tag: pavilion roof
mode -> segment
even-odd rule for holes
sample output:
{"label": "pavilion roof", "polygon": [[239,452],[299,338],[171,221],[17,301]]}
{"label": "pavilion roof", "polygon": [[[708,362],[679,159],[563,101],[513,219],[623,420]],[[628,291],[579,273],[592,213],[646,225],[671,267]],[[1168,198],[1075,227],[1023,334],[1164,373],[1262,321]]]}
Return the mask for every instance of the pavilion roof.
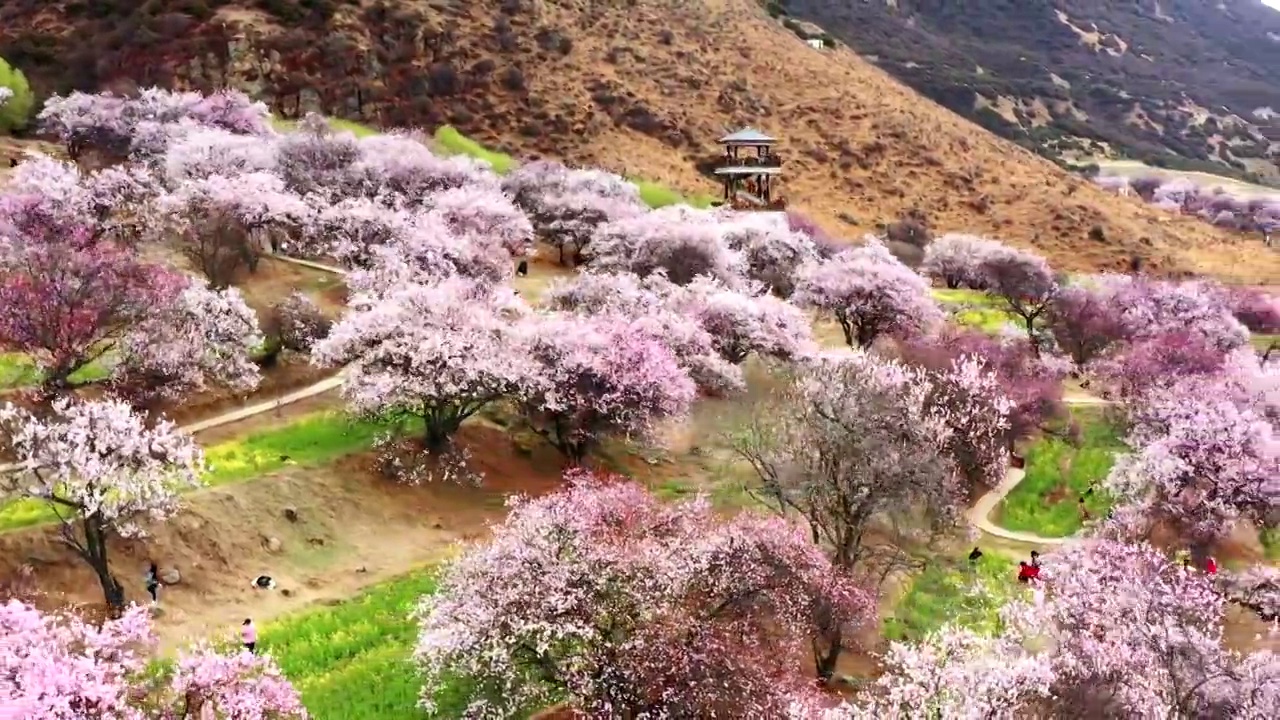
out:
{"label": "pavilion roof", "polygon": [[719,139],[718,143],[723,144],[770,144],[776,142],[775,139],[752,127],[747,127],[729,134]]}

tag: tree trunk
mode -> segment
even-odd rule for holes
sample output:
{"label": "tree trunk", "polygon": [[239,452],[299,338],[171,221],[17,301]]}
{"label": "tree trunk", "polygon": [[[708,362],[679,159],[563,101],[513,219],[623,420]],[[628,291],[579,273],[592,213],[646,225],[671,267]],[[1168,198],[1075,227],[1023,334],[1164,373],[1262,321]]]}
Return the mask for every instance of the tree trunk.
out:
{"label": "tree trunk", "polygon": [[854,335],[852,326],[844,313],[837,312],[836,316],[843,333],[846,343],[852,348],[856,347]]}
{"label": "tree trunk", "polygon": [[118,614],[125,608],[125,597],[123,587],[110,571],[107,544],[107,532],[102,524],[101,518],[95,514],[82,518],[81,524],[85,539],[83,554],[97,576],[104,593],[104,598],[113,616]]}
{"label": "tree trunk", "polygon": [[437,455],[448,446],[450,438],[457,430],[460,423],[448,416],[443,417],[433,414],[425,418],[425,431],[423,439],[427,452],[433,455]]}
{"label": "tree trunk", "polygon": [[823,639],[827,644],[826,649],[820,648],[818,641],[813,642],[816,671],[820,680],[828,684],[834,675],[839,658],[843,650],[842,641],[842,630],[838,627],[830,631]]}

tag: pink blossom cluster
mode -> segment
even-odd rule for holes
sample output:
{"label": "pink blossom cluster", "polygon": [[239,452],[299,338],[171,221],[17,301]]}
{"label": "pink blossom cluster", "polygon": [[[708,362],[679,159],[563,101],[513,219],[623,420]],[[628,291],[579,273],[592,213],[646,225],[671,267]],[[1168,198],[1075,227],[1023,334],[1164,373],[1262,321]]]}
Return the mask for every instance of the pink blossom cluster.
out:
{"label": "pink blossom cluster", "polygon": [[1261,328],[1268,327],[1271,298],[1259,292],[1229,290],[1209,281],[1172,282],[1155,280],[1144,276],[1105,275],[1079,277],[1061,288],[1047,312],[1047,326],[1061,349],[1071,357],[1076,370],[1109,391],[1127,399],[1162,390],[1182,377],[1215,373],[1222,366],[1228,353],[1247,344],[1250,329],[1238,318],[1243,318]]}
{"label": "pink blossom cluster", "polygon": [[1040,429],[1044,422],[1062,414],[1062,385],[1063,373],[1044,357],[1036,357],[1029,341],[1023,336],[995,338],[976,330],[946,327],[932,335],[906,339],[898,343],[898,352],[904,361],[935,374],[947,371],[963,358],[973,358],[985,370],[993,374],[1003,396],[1010,401],[1004,438],[1006,447],[1011,448],[1016,440],[1027,437]]}
{"label": "pink blossom cluster", "polygon": [[250,392],[259,385],[260,372],[250,355],[264,343],[256,313],[246,304],[238,289],[213,290],[193,282],[186,287],[172,304],[156,309],[121,338],[118,347],[119,361],[111,378],[117,389],[127,396],[175,398],[204,390],[214,384],[240,394]]}
{"label": "pink blossom cluster", "polygon": [[237,134],[267,136],[273,134],[266,106],[236,91],[221,91],[207,96],[192,92],[174,92],[155,88],[143,89],[136,97],[117,96],[110,93],[88,94],[76,91],[65,97],[57,95],[50,97],[38,117],[42,130],[60,137],[74,158],[86,149],[93,148],[118,156],[134,153],[146,156],[162,153],[171,140],[184,134],[186,130],[212,126]]}
{"label": "pink blossom cluster", "polygon": [[871,237],[864,246],[842,252],[829,259],[807,265],[800,269],[793,300],[799,305],[834,313],[849,346],[867,348],[880,337],[907,336],[926,333],[943,323],[943,313],[931,296],[928,282],[894,257],[882,243]]}
{"label": "pink blossom cluster", "polygon": [[684,205],[674,205],[605,224],[596,232],[583,256],[599,271],[608,273],[630,272],[643,277],[661,271],[673,283],[683,286],[699,276],[709,277],[732,286],[738,285],[746,272],[745,258],[725,241],[720,215],[715,212],[694,209]]}
{"label": "pink blossom cluster", "polygon": [[565,699],[590,717],[783,717],[791,703],[816,701],[817,685],[801,670],[820,616],[859,626],[874,617],[874,598],[839,571],[805,535],[785,521],[747,513],[725,520],[703,500],[669,504],[626,480],[571,473],[569,488],[548,496],[516,499],[506,520],[493,528],[493,539],[470,548],[446,570],[438,593],[424,598],[418,611],[422,625],[416,655],[425,677],[423,707],[432,712],[436,693],[446,682],[466,689],[469,717],[507,717]]}
{"label": "pink blossom cluster", "polygon": [[114,537],[142,537],[147,523],[163,521],[176,512],[179,492],[199,485],[204,456],[190,437],[165,419],[150,423],[129,405],[117,400],[84,401],[62,398],[40,413],[8,404],[0,409],[0,426],[4,431],[8,450],[25,470],[10,476],[8,493],[47,503],[60,520],[60,537],[92,568],[101,583],[108,605],[116,610],[124,607],[124,593],[109,564],[109,546]]}
{"label": "pink blossom cluster", "polygon": [[210,716],[262,720],[305,720],[308,716],[297,694],[269,657],[242,651],[228,656],[203,645],[182,652],[173,668],[152,673],[145,650],[155,643],[147,611],[136,606],[97,627],[73,615],[48,615],[20,602],[10,601],[0,606],[0,637],[4,638],[0,661],[0,716],[33,720],[64,720],[90,717],[105,720],[174,720],[199,717],[211,710]]}
{"label": "pink blossom cluster", "polygon": [[1145,534],[1155,522],[1171,523],[1193,542],[1204,546],[1228,534],[1238,521],[1248,521],[1260,527],[1274,522],[1275,510],[1280,504],[1280,380],[1274,367],[1261,364],[1247,351],[1237,352],[1218,372],[1179,379],[1160,392],[1144,395],[1131,406],[1128,442],[1135,452],[1119,459],[1106,481],[1107,488],[1125,503],[1114,530],[1133,535]]}
{"label": "pink blossom cluster", "polygon": [[797,308],[772,296],[735,290],[703,275],[683,288],[668,282],[663,271],[643,278],[630,273],[607,274],[594,269],[553,285],[546,298],[550,308],[586,315],[607,316],[667,346],[704,393],[721,394],[743,387],[742,373],[737,367],[751,354],[788,361],[807,354],[815,348],[807,319]]}
{"label": "pink blossom cluster", "polygon": [[521,165],[502,180],[502,187],[528,215],[542,240],[557,249],[561,264],[566,261],[566,252],[571,250],[574,261],[582,261],[597,229],[609,222],[640,216],[646,211],[635,185],[616,175],[598,170],[576,169],[548,161],[538,161]]}
{"label": "pink blossom cluster", "polygon": [[981,273],[981,266],[984,259],[1002,247],[998,242],[977,236],[958,233],[948,233],[937,238],[926,247],[921,272],[926,276],[942,282],[945,287],[954,289],[963,287],[982,290],[987,284]]}
{"label": "pink blossom cluster", "polygon": [[133,245],[145,236],[144,230],[152,201],[160,188],[158,178],[145,167],[134,165],[110,167],[82,174],[76,166],[38,153],[31,153],[9,175],[4,194],[0,196],[0,228],[8,226],[12,232],[47,237],[52,234],[84,232],[92,239],[106,239],[120,244]]}
{"label": "pink blossom cluster", "polygon": [[1042,584],[1029,598],[1013,600],[1003,611],[1003,627],[990,638],[949,626],[917,644],[895,644],[887,658],[888,672],[873,684],[860,704],[826,713],[824,720],[869,715],[1013,718],[1034,714],[1052,717],[1271,717],[1280,707],[1280,659],[1264,649],[1244,656],[1223,646],[1224,601],[1207,576],[1171,560],[1150,546],[1103,540],[1075,542],[1042,557]]}
{"label": "pink blossom cluster", "polygon": [[1280,195],[1260,196],[1238,196],[1219,186],[1210,187],[1202,186],[1183,178],[1165,178],[1157,176],[1143,176],[1129,177],[1114,175],[1102,175],[1094,178],[1094,182],[1104,190],[1117,194],[1136,197],[1166,211],[1197,217],[1216,226],[1231,230],[1269,234],[1280,230]]}
{"label": "pink blossom cluster", "polygon": [[312,348],[314,361],[329,366],[347,366],[343,397],[355,412],[371,415],[406,414],[424,420],[428,448],[439,451],[462,422],[492,402],[525,392],[536,372],[521,327],[504,316],[505,305],[514,307],[518,301],[498,290],[460,278],[450,278],[431,285],[411,284],[362,309],[355,310]]}
{"label": "pink blossom cluster", "polygon": [[571,460],[580,462],[602,439],[610,435],[643,438],[657,430],[656,421],[685,415],[696,395],[696,387],[667,345],[650,335],[637,333],[608,317],[577,317],[559,314],[535,316],[529,327],[530,352],[537,369],[522,402],[532,427]]}

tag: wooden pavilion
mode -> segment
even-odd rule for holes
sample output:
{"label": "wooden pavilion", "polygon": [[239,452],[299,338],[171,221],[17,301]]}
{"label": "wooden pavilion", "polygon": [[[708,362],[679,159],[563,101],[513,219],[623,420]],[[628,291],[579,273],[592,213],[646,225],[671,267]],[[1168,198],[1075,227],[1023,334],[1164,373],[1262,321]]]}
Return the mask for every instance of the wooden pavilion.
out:
{"label": "wooden pavilion", "polygon": [[723,179],[724,203],[740,209],[759,209],[778,210],[784,204],[781,199],[774,200],[773,195],[775,180],[781,173],[781,158],[772,151],[778,140],[754,128],[748,127],[722,137],[718,142],[726,149],[720,165],[714,172]]}

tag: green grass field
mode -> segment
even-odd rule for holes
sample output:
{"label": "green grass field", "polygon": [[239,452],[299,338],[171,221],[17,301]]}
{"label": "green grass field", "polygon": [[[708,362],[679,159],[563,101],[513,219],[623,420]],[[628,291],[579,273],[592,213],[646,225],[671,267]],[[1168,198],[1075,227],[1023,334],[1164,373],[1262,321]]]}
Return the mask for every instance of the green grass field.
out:
{"label": "green grass field", "polygon": [[[1072,416],[1081,424],[1082,438],[1080,446],[1076,447],[1059,437],[1046,437],[1036,440],[1026,452],[1026,476],[997,507],[996,524],[1011,530],[1030,532],[1048,537],[1062,537],[1072,535],[1082,527],[1077,500],[1093,485],[1107,476],[1116,454],[1126,449],[1120,437],[1119,430],[1099,408],[1073,408]],[[1104,493],[1096,491],[1086,499],[1085,506],[1093,517],[1105,514],[1111,503]]]}
{"label": "green grass field", "polygon": [[437,148],[449,154],[466,156],[489,163],[498,174],[505,174],[515,168],[519,163],[509,155],[489,150],[479,143],[467,137],[451,126],[442,126],[434,133],[434,140]]}
{"label": "green grass field", "polygon": [[[0,353],[0,390],[13,389],[38,385],[42,378],[42,374],[30,357],[20,353]],[[88,365],[70,376],[70,382],[78,384],[96,381],[107,377],[111,372],[112,366],[109,360],[103,359]]]}
{"label": "green grass field", "polygon": [[1273,563],[1280,562],[1280,528],[1274,528],[1270,529],[1263,529],[1260,534],[1260,540],[1267,560]]}
{"label": "green grass field", "polygon": [[[411,658],[417,635],[417,625],[411,616],[419,598],[436,590],[434,573],[424,570],[377,586],[338,605],[307,611],[264,626],[259,636],[261,650],[271,654],[301,694],[305,706],[315,720],[408,720],[426,717],[417,704],[422,683]],[[440,697],[442,711],[438,717],[460,717],[461,704],[446,693]]]}
{"label": "green grass field", "polygon": [[[205,448],[207,471],[204,478],[209,487],[243,481],[290,466],[316,467],[326,464],[340,457],[370,448],[377,437],[389,429],[387,424],[353,419],[343,414],[326,412],[308,415],[288,424]],[[22,499],[0,506],[0,533],[58,520],[46,502],[30,499]],[[402,429],[407,432],[409,427],[402,425]]]}
{"label": "green grass field", "polygon": [[885,637],[891,640],[918,640],[947,624],[957,624],[977,632],[994,633],[1000,628],[999,609],[1024,588],[1016,582],[1017,562],[1005,556],[989,552],[971,565],[965,557],[935,561],[915,577],[906,593],[883,623]]}
{"label": "green grass field", "polygon": [[1009,323],[1019,324],[1021,321],[1004,309],[999,300],[979,290],[936,288],[931,291],[934,297],[944,309],[951,313],[956,323],[992,334],[998,333]]}

